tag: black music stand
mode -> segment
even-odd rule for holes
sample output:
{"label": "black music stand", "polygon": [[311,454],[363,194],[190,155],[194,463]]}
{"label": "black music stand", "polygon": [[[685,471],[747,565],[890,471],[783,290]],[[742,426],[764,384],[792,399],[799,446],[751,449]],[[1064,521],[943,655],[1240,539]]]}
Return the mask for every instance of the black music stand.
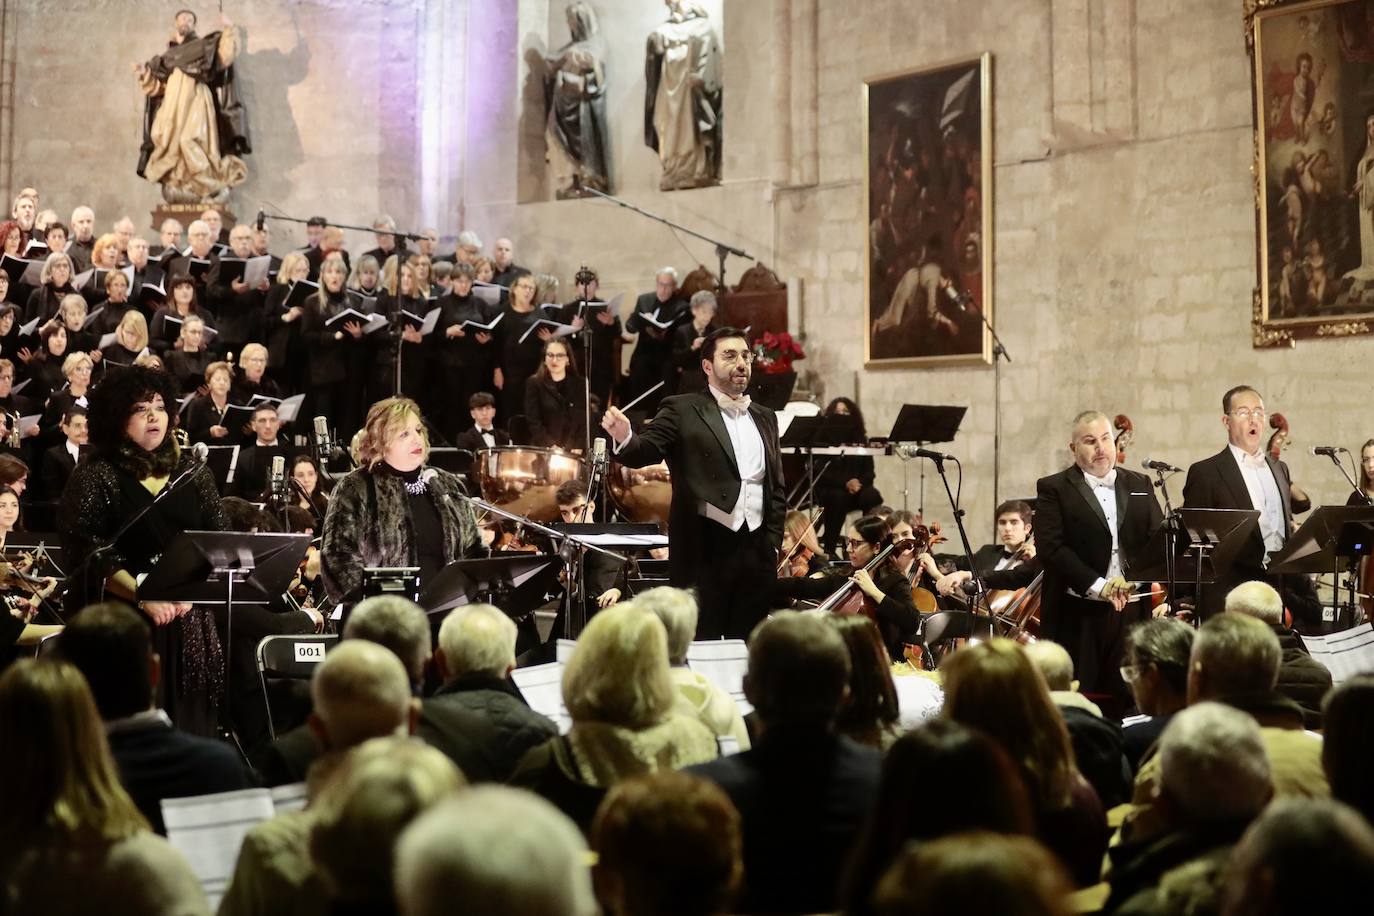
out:
{"label": "black music stand", "polygon": [[1353,574],[1359,565],[1359,558],[1374,552],[1374,506],[1321,506],[1286,541],[1285,547],[1271,557],[1268,571],[1275,574],[1333,573],[1332,623],[1340,622],[1340,575],[1343,569],[1349,574],[1350,606],[1356,607],[1356,585]]}
{"label": "black music stand", "polygon": [[539,554],[518,552],[502,554],[486,558],[456,560],[443,568],[424,589],[418,603],[431,616],[471,603],[489,603],[499,608],[514,620],[522,620],[545,602],[545,594],[550,586],[555,585],[562,560],[557,554]]}
{"label": "black music stand", "polygon": [[[963,406],[903,404],[887,438],[889,442],[913,442],[921,446],[954,441],[967,408]],[[907,457],[898,455],[903,459],[903,511],[908,510]],[[920,473],[918,513],[924,519],[924,463]]]}
{"label": "black music stand", "polygon": [[783,411],[789,402],[797,381],[797,375],[793,372],[771,374],[754,372],[746,391],[752,399],[775,411]]}
{"label": "black music stand", "polygon": [[[861,437],[858,418],[850,415],[831,414],[808,417],[794,417],[780,438],[779,444],[781,448],[790,448],[806,457],[807,472],[805,480],[805,498],[797,501],[797,506],[814,504],[814,490],[817,477],[814,466],[814,449],[857,443]],[[822,475],[836,458],[831,456],[821,470]],[[801,489],[799,485],[797,492],[789,495],[789,504]]]}
{"label": "black music stand", "polygon": [[1163,520],[1139,551],[1122,559],[1123,576],[1133,582],[1167,582],[1169,601],[1178,601],[1178,582],[1191,582],[1198,621],[1200,616],[1202,586],[1214,583],[1234,562],[1235,557],[1258,524],[1259,510],[1182,508]]}
{"label": "black music stand", "polygon": [[618,551],[628,556],[631,551],[644,551],[668,545],[668,540],[656,523],[575,523],[553,522],[550,527],[568,537],[564,552],[572,578],[578,584],[576,601],[571,587],[566,605],[568,609],[560,635],[556,625],[554,634],[575,640],[587,623],[587,599],[585,593],[585,572],[589,545],[612,551]]}

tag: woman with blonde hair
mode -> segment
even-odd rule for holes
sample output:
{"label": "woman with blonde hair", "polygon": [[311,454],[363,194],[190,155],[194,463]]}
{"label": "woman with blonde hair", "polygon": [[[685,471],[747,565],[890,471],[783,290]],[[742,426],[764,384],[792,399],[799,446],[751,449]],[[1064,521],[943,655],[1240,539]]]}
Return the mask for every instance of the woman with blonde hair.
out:
{"label": "woman with blonde hair", "polygon": [[[423,319],[429,307],[425,297],[428,288],[421,290],[418,270],[409,262],[400,262],[395,255],[387,258],[382,273],[383,292],[379,296],[376,310],[401,327],[399,351],[402,365],[402,376],[398,392],[396,372],[397,346],[394,327],[389,334],[379,331],[370,336],[372,355],[371,399],[378,399],[393,395],[418,396],[423,388],[429,347],[426,338],[418,331],[416,319]],[[403,311],[414,317],[402,319],[397,316]]]}
{"label": "woman with blonde hair", "polygon": [[368,343],[364,335],[362,322],[350,316],[348,320],[337,319],[351,305],[346,288],[348,268],[339,253],[330,253],[320,267],[320,289],[307,299],[301,324],[301,335],[307,349],[309,388],[312,414],[328,416],[338,436],[350,436],[360,425],[363,394],[361,380],[365,371]]}
{"label": "woman with blonde hair", "polygon": [[307,281],[310,273],[310,265],[303,252],[291,252],[283,257],[274,282],[264,300],[262,326],[265,330],[266,342],[269,354],[267,369],[286,393],[304,391],[307,374],[307,353],[301,334],[301,324],[304,308],[299,305],[285,307],[286,300],[295,283]]}
{"label": "woman with blonde hair", "polygon": [[145,316],[136,309],[131,308],[124,312],[114,331],[116,341],[102,350],[102,365],[130,366],[148,349],[148,326]]}
{"label": "woman with blonde hair", "polygon": [[562,695],[573,725],[566,735],[556,737],[528,752],[510,779],[511,784],[528,788],[549,800],[587,832],[600,802],[610,787],[629,777],[706,762],[719,756],[715,736],[686,706],[679,706],[670,671],[666,630],[658,616],[630,601],[601,610],[585,627],[562,674]]}
{"label": "woman with blonde hair", "polygon": [[369,567],[419,567],[422,588],[446,565],[475,551],[479,544],[475,518],[464,497],[465,488],[459,476],[428,466],[429,444],[425,421],[416,402],[403,398],[390,398],[373,404],[358,435],[357,468],[337,484],[331,496],[324,526],[321,556],[326,585],[333,600],[352,603],[361,597],[363,570]]}
{"label": "woman with blonde hair", "polygon": [[1038,838],[1057,855],[1081,887],[1096,883],[1109,835],[1099,797],[1077,769],[1068,731],[1045,683],[1027,654],[1013,641],[1001,638],[968,646],[948,656],[940,668],[944,676],[944,717],[985,732],[1005,749],[1024,780],[1032,804]]}
{"label": "woman with blonde hair", "polygon": [[184,859],[163,838],[156,836],[122,787],[90,689],[80,672],[64,660],[18,661],[0,679],[0,743],[12,751],[0,756],[0,908],[11,913],[40,912],[71,914],[208,914],[209,908],[199,884]]}

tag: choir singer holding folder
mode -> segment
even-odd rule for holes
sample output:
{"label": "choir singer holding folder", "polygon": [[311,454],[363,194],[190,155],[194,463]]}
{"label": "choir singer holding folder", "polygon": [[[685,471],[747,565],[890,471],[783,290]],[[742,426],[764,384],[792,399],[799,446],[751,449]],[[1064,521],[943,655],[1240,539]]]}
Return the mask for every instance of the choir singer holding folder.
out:
{"label": "choir singer holding folder", "polygon": [[745,638],[768,611],[767,596],[782,538],[786,507],[776,414],[746,396],[754,358],[742,331],[725,327],[709,335],[701,346],[700,369],[706,375],[707,390],[665,398],[652,422],[636,435],[622,410],[609,408],[601,423],[612,439],[619,464],[638,468],[666,460],[672,474],[672,498],[669,526],[671,583],[676,587],[697,589],[700,609],[697,638]]}

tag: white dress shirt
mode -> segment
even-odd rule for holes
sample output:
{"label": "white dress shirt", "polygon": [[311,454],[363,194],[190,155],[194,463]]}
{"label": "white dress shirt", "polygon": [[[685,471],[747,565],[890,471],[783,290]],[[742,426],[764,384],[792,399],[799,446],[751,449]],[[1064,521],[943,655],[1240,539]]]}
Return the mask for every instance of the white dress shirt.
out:
{"label": "white dress shirt", "polygon": [[72,458],[74,462],[79,462],[80,456],[79,446],[74,443],[69,439],[64,440],[65,449]]}
{"label": "white dress shirt", "polygon": [[[762,437],[751,414],[746,410],[734,413],[722,409],[721,416],[732,446],[741,481],[739,497],[731,512],[726,513],[705,501],[699,504],[698,512],[735,532],[747,525],[750,531],[758,530],[763,524],[765,461],[765,449]],[[716,393],[713,388],[712,392],[718,398],[726,396]]]}
{"label": "white dress shirt", "polygon": [[1251,456],[1233,444],[1229,444],[1229,448],[1239,467],[1248,492],[1252,508],[1260,510],[1259,527],[1265,546],[1266,554],[1281,550],[1286,539],[1281,492],[1262,450],[1258,456]]}
{"label": "white dress shirt", "polygon": [[474,426],[485,443],[490,448],[496,448],[496,443],[493,429],[483,429],[479,426]]}
{"label": "white dress shirt", "polygon": [[1109,563],[1105,576],[1098,578],[1089,589],[1089,597],[1098,600],[1107,600],[1102,597],[1102,590],[1109,580],[1122,575],[1122,569],[1120,557],[1116,496],[1115,489],[1116,470],[1112,469],[1105,478],[1097,478],[1085,471],[1084,477],[1105,515],[1112,540],[1112,545]]}

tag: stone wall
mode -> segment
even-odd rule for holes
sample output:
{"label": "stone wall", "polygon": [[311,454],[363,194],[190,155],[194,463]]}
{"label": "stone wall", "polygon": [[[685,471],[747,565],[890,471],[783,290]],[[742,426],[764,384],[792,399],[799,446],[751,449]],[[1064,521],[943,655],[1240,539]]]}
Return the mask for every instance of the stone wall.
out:
{"label": "stone wall", "polygon": [[[1335,441],[1355,448],[1368,434],[1370,340],[1307,341],[1294,350],[1256,351],[1249,344],[1250,298],[1255,276],[1248,65],[1239,0],[854,0],[721,0],[708,4],[725,48],[725,181],[717,188],[660,194],[654,156],[642,143],[644,36],[664,14],[647,0],[592,0],[610,42],[612,148],[618,193],[631,202],[746,249],[796,284],[793,317],[829,395],[859,395],[872,430],[886,430],[902,403],[965,404],[970,409],[958,441],[944,447],[965,459],[964,501],[975,545],[990,534],[994,413],[992,368],[866,371],[863,367],[862,81],[869,77],[991,51],[994,71],[994,251],[997,324],[1014,360],[1004,368],[1001,497],[1032,494],[1036,478],[1065,465],[1069,418],[1085,407],[1129,414],[1138,429],[1132,464],[1149,455],[1184,465],[1221,447],[1220,393],[1235,382],[1254,383],[1291,421],[1299,447]],[[244,0],[232,12],[248,33],[242,69],[255,138],[252,179],[233,198],[241,216],[267,201],[287,212],[367,219],[383,206],[398,217],[517,240],[517,260],[570,279],[580,262],[598,266],[606,291],[643,292],[660,264],[715,264],[710,246],[600,201],[553,201],[543,164],[541,97],[530,64],[567,40],[562,0],[311,0],[290,3]],[[157,192],[134,177],[140,106],[128,66],[155,51],[177,4],[106,0],[68,0],[59,18],[38,0],[2,0],[0,114],[11,117],[3,94],[13,86],[13,122],[0,127],[0,185],[6,193],[33,182],[59,210],[91,201],[102,223],[128,201],[150,210]],[[1319,500],[1342,499],[1340,476],[1306,452],[1289,455],[1295,478]],[[902,504],[902,466],[880,459],[880,485],[891,503]],[[950,520],[943,493],[928,477],[925,502],[930,517]],[[909,504],[917,506],[917,467],[912,465]]]}

